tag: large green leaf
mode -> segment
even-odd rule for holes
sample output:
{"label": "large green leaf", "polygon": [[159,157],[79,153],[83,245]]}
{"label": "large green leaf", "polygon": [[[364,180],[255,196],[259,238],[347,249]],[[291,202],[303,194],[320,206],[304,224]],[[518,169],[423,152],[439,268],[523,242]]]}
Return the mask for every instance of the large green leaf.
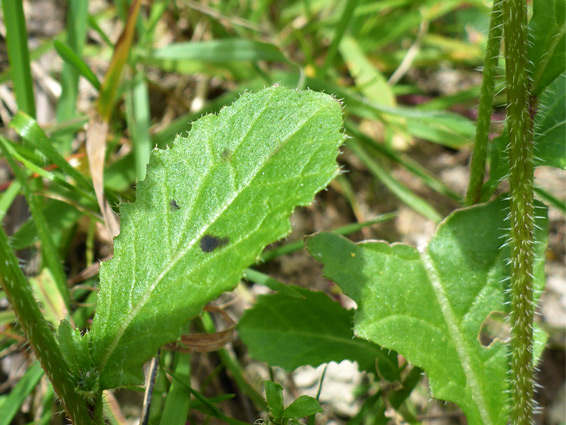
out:
{"label": "large green leaf", "polygon": [[333,301],[324,293],[311,291],[295,286],[291,287],[303,298],[280,293],[260,296],[252,308],[246,311],[238,324],[238,332],[241,338],[248,347],[250,356],[255,359],[266,362],[272,366],[279,366],[291,371],[302,365],[318,366],[331,361],[340,362],[347,359],[357,361],[360,368],[375,372],[376,358],[382,375],[387,379],[395,380],[397,369],[397,355],[374,344],[359,338],[355,338],[352,331],[353,311],[342,308],[337,302]]}
{"label": "large green leaf", "polygon": [[529,25],[529,34],[531,38],[531,42],[529,48],[529,59],[534,68],[531,71],[534,88],[534,95],[539,95],[547,85],[548,85],[566,70],[566,0],[535,0],[533,3],[533,16]]}
{"label": "large green leaf", "polygon": [[[492,311],[505,312],[505,278],[509,273],[507,249],[503,246],[506,239],[506,201],[498,200],[491,203],[457,211],[442,223],[426,249],[420,250],[404,244],[389,244],[385,242],[367,242],[355,244],[340,236],[327,232],[307,239],[307,246],[312,255],[324,264],[324,274],[337,283],[358,305],[354,328],[355,334],[401,353],[412,363],[424,369],[428,376],[434,397],[454,402],[462,408],[470,425],[503,425],[507,423],[507,365],[508,347],[496,339],[489,347],[483,347],[478,338],[483,323]],[[534,275],[540,289],[544,281],[543,258],[545,243],[546,218],[541,218],[538,223],[540,244],[536,244],[537,258]],[[542,211],[536,215],[544,216]]]}
{"label": "large green leaf", "polygon": [[178,137],[172,148],[152,152],[145,180],[139,183],[136,203],[121,206],[122,229],[115,242],[114,258],[101,266],[101,285],[97,309],[90,335],[94,362],[99,367],[101,388],[110,388],[140,383],[142,379],[141,365],[156,352],[159,346],[178,338],[182,324],[199,313],[205,304],[236,285],[245,268],[257,261],[264,247],[287,234],[290,229],[289,216],[296,205],[308,205],[316,194],[339,172],[335,160],[342,137],[341,104],[330,96],[309,91],[299,92],[281,87],[273,87],[254,94],[245,94],[230,107],[225,108],[217,115],[208,115],[195,122],[187,137]]}

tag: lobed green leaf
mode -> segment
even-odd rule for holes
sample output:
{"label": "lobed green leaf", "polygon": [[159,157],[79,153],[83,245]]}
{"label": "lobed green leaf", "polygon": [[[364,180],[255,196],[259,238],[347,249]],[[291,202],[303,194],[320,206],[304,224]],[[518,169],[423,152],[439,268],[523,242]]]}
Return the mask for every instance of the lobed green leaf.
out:
{"label": "lobed green leaf", "polygon": [[199,313],[205,304],[236,285],[246,267],[256,262],[265,246],[286,235],[291,230],[288,218],[295,206],[310,204],[315,193],[325,187],[338,171],[335,159],[343,139],[340,103],[329,96],[309,91],[297,92],[281,87],[272,87],[255,94],[245,94],[230,107],[224,109],[217,115],[206,116],[194,123],[188,137],[178,137],[171,149],[153,151],[145,180],[139,183],[136,203],[121,206],[122,230],[115,242],[114,258],[102,265],[100,274],[101,284],[97,310],[89,337],[94,351],[93,358],[99,370],[101,388],[110,388],[140,383],[143,377],[141,366],[161,345],[176,340],[184,323]]}
{"label": "lobed green leaf", "polygon": [[344,309],[337,302],[333,301],[324,293],[311,291],[295,286],[288,286],[302,297],[282,293],[260,296],[252,308],[246,311],[238,324],[238,333],[248,348],[250,356],[255,359],[266,362],[272,366],[279,366],[289,371],[304,365],[318,366],[331,361],[340,362],[344,360],[357,361],[361,369],[375,372],[377,358],[379,371],[386,379],[393,380],[397,377],[396,353],[391,353],[374,344],[359,338],[355,338],[352,331],[353,311]]}
{"label": "lobed green leaf", "polygon": [[[500,199],[491,203],[457,211],[448,217],[438,228],[427,248],[420,251],[408,245],[379,242],[367,242],[355,244],[342,237],[327,232],[307,239],[307,246],[312,255],[324,264],[324,274],[337,283],[358,305],[354,328],[355,334],[404,355],[410,362],[424,369],[428,376],[433,395],[438,398],[454,402],[463,409],[469,424],[502,425],[507,422],[508,406],[507,393],[508,347],[497,339],[488,347],[481,346],[479,335],[483,323],[492,311],[506,312],[505,277],[509,273],[507,249],[503,247],[506,237],[506,202]],[[544,259],[546,219],[542,217],[539,221],[537,253],[534,276],[539,290],[544,284],[543,257]]]}

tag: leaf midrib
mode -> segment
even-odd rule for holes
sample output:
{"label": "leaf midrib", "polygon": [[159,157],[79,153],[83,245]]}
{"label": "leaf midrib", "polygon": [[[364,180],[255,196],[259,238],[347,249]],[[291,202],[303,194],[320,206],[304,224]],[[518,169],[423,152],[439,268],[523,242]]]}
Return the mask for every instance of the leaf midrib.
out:
{"label": "leaf midrib", "polygon": [[[187,244],[186,248],[178,252],[163,270],[144,292],[144,294],[129,315],[124,318],[117,330],[115,338],[112,340],[100,362],[100,370],[103,372],[107,363],[129,325],[137,314],[145,305],[151,297],[154,290],[172,268],[191,250],[194,245],[218,219],[235,200],[248,188],[250,183],[264,168],[269,162],[294,135],[298,132],[314,117],[324,109],[324,105],[322,105],[317,109],[281,141],[256,169],[254,173],[241,186],[239,191],[235,191],[232,197],[228,198],[224,205],[219,209],[217,213],[207,225]],[[256,118],[252,123],[251,127],[255,125],[261,117],[269,105],[268,100],[264,109]],[[242,140],[242,144],[249,134],[249,130]]]}
{"label": "leaf midrib", "polygon": [[457,320],[444,289],[433,261],[430,257],[426,249],[422,249],[420,254],[424,267],[435,294],[443,316],[446,322],[451,337],[456,345],[456,351],[469,384],[472,394],[472,398],[475,402],[478,410],[482,419],[482,423],[486,425],[491,424],[495,425],[495,421],[491,418],[487,407],[487,403],[481,390],[480,384],[473,367],[468,345],[457,324]]}

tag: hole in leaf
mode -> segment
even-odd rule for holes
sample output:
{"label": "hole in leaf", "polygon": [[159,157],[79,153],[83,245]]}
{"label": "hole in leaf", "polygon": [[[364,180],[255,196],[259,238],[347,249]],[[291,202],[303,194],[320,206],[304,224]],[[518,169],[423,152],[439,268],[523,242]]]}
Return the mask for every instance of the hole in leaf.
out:
{"label": "hole in leaf", "polygon": [[488,317],[484,321],[480,329],[479,338],[481,345],[488,348],[495,340],[506,341],[510,338],[510,325],[506,319],[506,315],[501,312],[495,311],[490,313]]}

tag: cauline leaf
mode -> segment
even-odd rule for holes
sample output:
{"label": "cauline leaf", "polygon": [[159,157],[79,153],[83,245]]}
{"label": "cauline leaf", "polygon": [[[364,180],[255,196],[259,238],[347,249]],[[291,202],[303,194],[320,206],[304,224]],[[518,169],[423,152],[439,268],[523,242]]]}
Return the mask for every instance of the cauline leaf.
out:
{"label": "cauline leaf", "polygon": [[[506,425],[508,416],[508,345],[496,339],[487,348],[480,343],[480,329],[492,311],[506,313],[506,277],[509,273],[508,251],[504,245],[507,236],[507,204],[502,198],[491,203],[456,211],[441,223],[427,248],[420,250],[405,244],[391,244],[381,241],[369,241],[356,244],[336,234],[322,233],[307,239],[307,247],[313,257],[324,264],[324,275],[339,285],[358,305],[354,322],[354,334],[402,354],[408,361],[426,371],[433,397],[456,403],[462,408],[470,425]],[[544,284],[544,252],[546,245],[546,209],[538,204],[536,256],[534,275],[536,289],[541,290]],[[535,358],[539,355],[545,339],[536,329],[538,345],[534,347]]]}
{"label": "cauline leaf", "polygon": [[336,157],[343,138],[341,104],[330,96],[310,91],[295,91],[281,87],[271,87],[255,94],[246,93],[231,106],[222,109],[218,115],[208,115],[195,122],[186,138],[178,136],[170,149],[153,151],[144,181],[139,182],[135,203],[121,206],[121,234],[116,238],[113,259],[103,264],[100,273],[100,290],[92,329],[88,335],[94,362],[100,374],[100,387],[104,389],[142,383],[142,366],[161,346],[178,338],[183,324],[199,313],[205,304],[237,284],[245,268],[257,261],[264,247],[288,234],[290,230],[289,217],[295,207],[310,204],[315,194],[326,186],[338,172]]}

